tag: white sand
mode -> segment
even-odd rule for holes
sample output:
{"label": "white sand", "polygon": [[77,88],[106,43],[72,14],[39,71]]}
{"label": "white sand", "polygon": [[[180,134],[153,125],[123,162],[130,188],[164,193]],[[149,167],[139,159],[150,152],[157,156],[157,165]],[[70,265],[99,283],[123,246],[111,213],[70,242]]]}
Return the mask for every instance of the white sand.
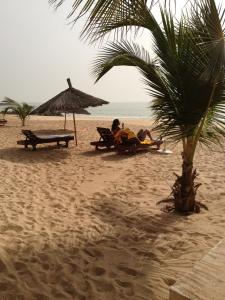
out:
{"label": "white sand", "polygon": [[[173,151],[171,155],[161,155],[151,151],[135,155],[119,155],[114,152],[98,152],[88,143],[99,138],[95,128],[99,126],[110,126],[110,121],[102,120],[77,120],[79,144],[76,149],[72,141],[69,148],[58,149],[53,145],[41,145],[36,152],[25,150],[15,142],[22,137],[20,123],[15,117],[10,117],[6,127],[0,127],[0,163],[1,173],[0,196],[0,299],[61,299],[92,300],[157,300],[168,299],[168,287],[178,278],[191,269],[194,263],[199,259],[224,236],[225,214],[225,172],[224,167],[225,151],[218,148],[209,151],[198,149],[195,164],[200,174],[199,179],[202,184],[199,190],[198,199],[208,206],[209,210],[186,217],[162,212],[156,202],[168,196],[174,180],[173,172],[179,173],[181,168],[180,146],[167,145]],[[25,128],[35,130],[58,129],[63,127],[63,118],[32,117]],[[130,120],[124,122],[136,131],[142,127],[152,124],[147,120]],[[72,121],[69,121],[69,129],[72,129]]]}

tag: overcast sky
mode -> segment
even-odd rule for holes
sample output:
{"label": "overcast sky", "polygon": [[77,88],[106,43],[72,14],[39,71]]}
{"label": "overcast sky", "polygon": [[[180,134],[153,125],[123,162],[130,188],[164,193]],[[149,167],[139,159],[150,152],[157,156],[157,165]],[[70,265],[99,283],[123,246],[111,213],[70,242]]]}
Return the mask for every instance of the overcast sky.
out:
{"label": "overcast sky", "polygon": [[[1,0],[0,21],[1,19],[0,34],[1,45],[0,56],[0,100],[7,96],[20,102],[37,103],[42,103],[54,96],[61,91],[67,88],[66,78],[70,77],[74,87],[91,94],[111,102],[122,102],[149,101],[149,97],[143,87],[144,87],[139,74],[135,69],[122,67],[114,69],[96,84],[94,84],[94,78],[90,75],[91,71],[91,64],[97,53],[97,48],[92,47],[79,39],[79,34],[81,30],[81,23],[72,29],[68,24],[66,17],[69,11],[69,7],[65,6],[56,11],[51,7],[49,7],[48,0]],[[146,47],[150,44],[149,38],[143,34],[142,38]],[[179,0],[180,6],[186,0]],[[67,2],[71,5],[71,0]]]}

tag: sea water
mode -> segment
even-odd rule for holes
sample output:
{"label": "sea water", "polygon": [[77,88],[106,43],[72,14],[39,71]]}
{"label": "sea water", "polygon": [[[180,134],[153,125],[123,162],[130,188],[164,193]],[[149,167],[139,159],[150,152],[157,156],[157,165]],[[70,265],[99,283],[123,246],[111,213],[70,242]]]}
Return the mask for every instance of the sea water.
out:
{"label": "sea water", "polygon": [[91,107],[86,110],[91,113],[91,116],[98,117],[115,118],[137,118],[146,119],[151,118],[152,115],[149,107],[149,103],[147,102],[115,102],[111,102],[111,103],[97,107]]}
{"label": "sea water", "polygon": [[[103,118],[108,118],[113,119],[117,118],[121,119],[122,118],[143,119],[151,119],[152,115],[151,111],[149,107],[149,102],[111,102],[108,104],[96,107],[90,107],[86,109],[90,114],[90,116],[98,118],[98,117]],[[34,108],[38,107],[41,104],[35,103],[29,104],[35,107]],[[80,114],[80,117],[85,116]]]}

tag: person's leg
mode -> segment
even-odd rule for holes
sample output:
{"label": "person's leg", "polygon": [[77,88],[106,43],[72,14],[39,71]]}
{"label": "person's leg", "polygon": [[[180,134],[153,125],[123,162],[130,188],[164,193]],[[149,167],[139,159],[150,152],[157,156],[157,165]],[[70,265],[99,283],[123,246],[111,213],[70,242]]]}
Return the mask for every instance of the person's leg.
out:
{"label": "person's leg", "polygon": [[138,133],[137,136],[140,141],[144,141],[146,137],[147,136],[148,136],[150,140],[154,140],[153,139],[149,130],[147,129],[143,130],[142,128]]}
{"label": "person's leg", "polygon": [[144,132],[146,137],[147,136],[151,139],[149,140],[153,140],[153,139],[149,130],[147,128]]}
{"label": "person's leg", "polygon": [[134,145],[140,144],[140,140],[136,137],[134,137],[127,140],[127,145],[133,145],[136,144]]}
{"label": "person's leg", "polygon": [[137,136],[140,141],[144,141],[146,137],[146,134],[147,136],[146,130],[140,129],[138,133],[137,132]]}
{"label": "person's leg", "polygon": [[158,140],[156,146],[157,144],[157,150],[159,150],[161,145],[163,142],[162,140]]}

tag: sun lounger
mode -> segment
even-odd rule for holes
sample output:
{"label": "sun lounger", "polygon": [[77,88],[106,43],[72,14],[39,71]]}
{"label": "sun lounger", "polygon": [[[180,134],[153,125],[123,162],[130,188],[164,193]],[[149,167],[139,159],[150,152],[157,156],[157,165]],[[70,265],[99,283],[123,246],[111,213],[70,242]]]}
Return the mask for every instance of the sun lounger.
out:
{"label": "sun lounger", "polygon": [[70,135],[67,134],[63,135],[37,135],[32,132],[33,131],[27,130],[22,130],[22,132],[26,137],[26,139],[17,141],[17,144],[22,145],[24,145],[26,149],[30,145],[32,146],[34,151],[36,150],[36,146],[39,144],[51,143],[56,142],[59,147],[60,143],[61,142],[65,142],[65,147],[68,147],[69,141],[74,140],[74,137]]}
{"label": "sun lounger", "polygon": [[99,141],[95,141],[90,143],[91,145],[95,146],[95,149],[98,150],[100,149],[98,148],[105,148],[109,149],[114,146],[114,138],[112,134],[110,129],[108,128],[97,127],[97,130],[100,136],[100,137]]}
{"label": "sun lounger", "polygon": [[117,152],[121,154],[124,153],[130,153],[134,154],[139,151],[148,149],[153,146],[157,146],[157,148],[154,149],[157,150],[158,148],[158,145],[162,143],[162,141],[158,140],[154,141],[146,140],[142,142],[138,142],[138,139],[136,143],[135,142],[135,141],[131,143],[127,142],[129,143],[124,142],[120,144],[119,143],[116,147]]}
{"label": "sun lounger", "polygon": [[115,144],[114,136],[112,134],[110,129],[108,128],[97,127],[97,130],[100,135],[100,137],[99,141],[92,142],[89,144],[94,145],[97,151],[100,148],[105,148],[109,149],[114,146],[118,153],[125,153],[123,152],[135,153],[140,150],[144,150],[156,145],[157,146],[163,142],[159,140],[152,141],[148,140],[143,141],[145,142],[140,142],[139,143],[138,138],[136,143],[132,141],[132,143],[128,142],[124,142],[120,144]]}
{"label": "sun lounger", "polygon": [[4,126],[7,122],[8,121],[4,119],[0,119],[0,126]]}

